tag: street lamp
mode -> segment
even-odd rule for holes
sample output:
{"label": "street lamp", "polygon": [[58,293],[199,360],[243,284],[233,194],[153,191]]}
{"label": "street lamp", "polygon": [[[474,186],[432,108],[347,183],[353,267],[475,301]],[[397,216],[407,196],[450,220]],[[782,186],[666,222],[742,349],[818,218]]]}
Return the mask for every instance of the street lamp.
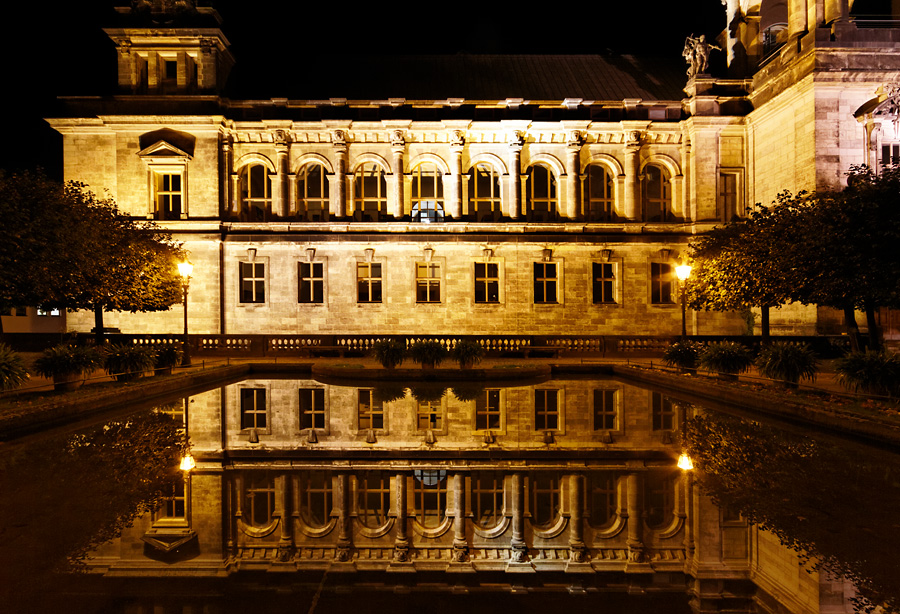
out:
{"label": "street lamp", "polygon": [[183,301],[184,323],[183,355],[182,366],[189,366],[191,362],[188,338],[188,292],[190,280],[193,269],[193,265],[188,260],[178,263],[178,269],[182,279]]}
{"label": "street lamp", "polygon": [[687,337],[686,324],[686,295],[685,290],[686,286],[686,282],[690,275],[692,267],[685,263],[684,263],[675,267],[676,275],[680,283],[682,315],[682,330],[681,335],[683,340]]}

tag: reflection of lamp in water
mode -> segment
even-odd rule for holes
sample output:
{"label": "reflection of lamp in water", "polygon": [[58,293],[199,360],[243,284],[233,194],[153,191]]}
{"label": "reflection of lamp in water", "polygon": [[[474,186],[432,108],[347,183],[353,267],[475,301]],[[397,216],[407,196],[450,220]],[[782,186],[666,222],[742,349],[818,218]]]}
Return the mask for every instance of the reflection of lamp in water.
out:
{"label": "reflection of lamp in water", "polygon": [[690,471],[694,468],[692,460],[686,452],[682,452],[678,459],[677,466],[681,469],[686,471]]}
{"label": "reflection of lamp in water", "polygon": [[194,459],[189,451],[182,458],[180,465],[180,469],[183,471],[188,472],[195,468],[196,464]]}
{"label": "reflection of lamp in water", "polygon": [[682,317],[682,330],[681,335],[683,339],[687,337],[686,330],[686,282],[690,275],[692,268],[689,264],[684,263],[675,267],[676,276],[680,282]]}

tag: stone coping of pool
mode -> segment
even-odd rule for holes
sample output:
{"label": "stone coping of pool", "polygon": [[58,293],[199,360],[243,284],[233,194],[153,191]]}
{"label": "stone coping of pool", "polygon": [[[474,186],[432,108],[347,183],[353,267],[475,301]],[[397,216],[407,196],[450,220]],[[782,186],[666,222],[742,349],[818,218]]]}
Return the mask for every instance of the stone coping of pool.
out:
{"label": "stone coping of pool", "polygon": [[352,364],[341,365],[325,364],[314,364],[311,369],[313,376],[318,376],[341,380],[355,380],[424,381],[457,381],[461,380],[488,381],[510,381],[550,377],[552,370],[549,364],[536,365],[507,365],[484,368],[461,369],[457,367],[424,369],[420,368],[401,368],[389,369]]}

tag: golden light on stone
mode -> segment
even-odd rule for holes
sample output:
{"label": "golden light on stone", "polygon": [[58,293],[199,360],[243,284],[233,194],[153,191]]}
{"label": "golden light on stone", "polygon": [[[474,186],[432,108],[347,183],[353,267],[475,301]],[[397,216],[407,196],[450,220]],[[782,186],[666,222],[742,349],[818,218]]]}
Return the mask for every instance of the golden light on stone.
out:
{"label": "golden light on stone", "polygon": [[689,264],[682,264],[675,267],[676,276],[679,280],[683,282],[689,278],[692,268]]}
{"label": "golden light on stone", "polygon": [[686,453],[682,453],[678,459],[677,466],[684,471],[688,471],[693,470],[694,466],[692,460]]}
{"label": "golden light on stone", "polygon": [[183,471],[188,472],[195,468],[196,464],[194,459],[190,453],[188,453],[182,457],[180,464],[180,469]]}
{"label": "golden light on stone", "polygon": [[180,274],[184,279],[190,279],[193,269],[193,265],[188,260],[183,262],[179,262],[177,266]]}

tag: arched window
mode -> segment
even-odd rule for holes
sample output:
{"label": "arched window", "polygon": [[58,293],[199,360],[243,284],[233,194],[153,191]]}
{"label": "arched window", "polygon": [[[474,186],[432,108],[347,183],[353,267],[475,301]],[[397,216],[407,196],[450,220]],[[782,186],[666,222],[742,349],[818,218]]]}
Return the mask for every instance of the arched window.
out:
{"label": "arched window", "polygon": [[646,522],[648,527],[652,529],[660,529],[668,526],[671,521],[674,510],[674,501],[676,474],[668,471],[662,472],[649,472],[644,479],[645,497]]}
{"label": "arched window", "polygon": [[375,222],[384,219],[387,214],[387,186],[384,171],[377,163],[365,163],[358,167],[354,176],[354,182],[353,219],[357,221]]}
{"label": "arched window", "polygon": [[259,222],[268,221],[271,217],[271,180],[268,168],[262,163],[252,163],[243,167],[239,176],[239,185],[240,205],[239,217],[240,221]]}
{"label": "arched window", "polygon": [[502,472],[492,471],[481,471],[472,473],[471,482],[471,505],[475,523],[480,529],[487,530],[496,527],[503,518],[503,494],[504,480]]}
{"label": "arched window", "polygon": [[359,474],[357,481],[357,517],[364,526],[371,528],[381,527],[387,523],[390,507],[390,476],[387,472],[377,471],[366,471]]}
{"label": "arched window", "polygon": [[412,221],[429,223],[444,221],[443,181],[442,175],[437,167],[431,163],[422,163],[414,168],[412,174]]}
{"label": "arched window", "polygon": [[561,476],[555,472],[532,473],[529,477],[529,492],[531,520],[533,526],[546,528],[556,520],[560,512],[560,488]]}
{"label": "arched window", "polygon": [[499,220],[501,216],[501,192],[499,175],[492,166],[484,163],[478,163],[471,168],[467,176],[468,186],[468,215],[477,222],[494,222]]}
{"label": "arched window", "polygon": [[266,527],[271,523],[275,508],[275,480],[274,475],[266,471],[246,472],[244,479],[245,486],[244,491],[244,503],[242,513],[245,524],[254,527]]}
{"label": "arched window", "polygon": [[677,221],[672,210],[672,193],[670,176],[668,170],[663,167],[651,164],[645,167],[642,176],[642,196],[645,221],[650,222],[670,222]]}
{"label": "arched window", "polygon": [[539,164],[529,167],[526,186],[526,203],[525,217],[528,222],[543,222],[555,220],[557,215],[557,182],[552,172],[548,167]]}
{"label": "arched window", "polygon": [[447,491],[447,483],[446,470],[415,470],[413,482],[414,506],[414,511],[416,519],[423,527],[432,528],[439,526],[443,520],[445,515]]}
{"label": "arched window", "polygon": [[616,519],[618,511],[617,488],[618,475],[613,472],[606,471],[602,472],[592,472],[587,475],[586,491],[588,502],[587,514],[590,525],[596,528],[607,527]]}
{"label": "arched window", "polygon": [[300,473],[299,478],[300,510],[303,521],[308,527],[319,528],[323,527],[330,521],[332,509],[332,478],[330,472],[322,471],[311,471]]}
{"label": "arched window", "polygon": [[311,163],[302,167],[297,174],[297,207],[296,216],[299,221],[327,221],[329,209],[329,182],[323,165],[316,163]]}
{"label": "arched window", "polygon": [[614,198],[613,175],[606,167],[598,164],[593,164],[589,166],[584,186],[585,196],[583,200],[585,221],[598,222],[607,222],[614,221],[615,214],[614,205]]}

